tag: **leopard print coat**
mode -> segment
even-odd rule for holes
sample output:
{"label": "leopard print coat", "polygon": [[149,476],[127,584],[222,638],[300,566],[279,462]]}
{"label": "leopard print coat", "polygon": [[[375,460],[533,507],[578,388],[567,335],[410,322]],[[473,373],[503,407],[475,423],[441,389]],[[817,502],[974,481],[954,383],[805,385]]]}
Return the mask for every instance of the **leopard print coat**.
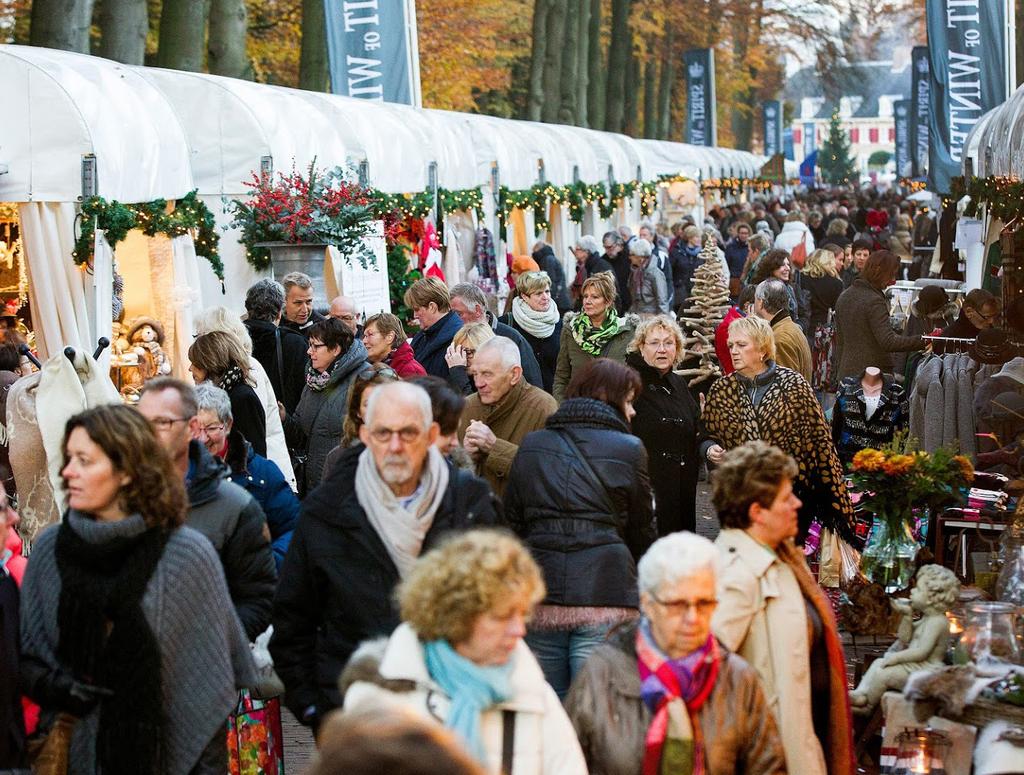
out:
{"label": "leopard print coat", "polygon": [[716,381],[709,391],[702,417],[708,435],[727,450],[749,441],[760,439],[779,448],[794,458],[799,468],[793,491],[803,503],[799,513],[800,539],[806,536],[808,526],[815,519],[850,542],[854,536],[854,517],[840,462],[833,443],[829,426],[809,384],[794,370],[777,366],[777,375],[756,409],[734,373]]}

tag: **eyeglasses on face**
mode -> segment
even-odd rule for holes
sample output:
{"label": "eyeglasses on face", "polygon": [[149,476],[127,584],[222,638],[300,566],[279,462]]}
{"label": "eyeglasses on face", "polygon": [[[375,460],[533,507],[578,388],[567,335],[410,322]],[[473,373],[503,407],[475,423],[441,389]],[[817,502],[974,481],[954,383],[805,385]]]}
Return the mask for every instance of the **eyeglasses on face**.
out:
{"label": "eyeglasses on face", "polygon": [[651,592],[651,598],[659,605],[673,615],[684,615],[692,609],[700,616],[705,616],[711,613],[717,605],[717,599],[713,598],[704,598],[692,601],[683,599],[670,601],[662,600]]}
{"label": "eyeglasses on face", "polygon": [[226,426],[222,424],[214,424],[206,426],[202,426],[198,429],[200,434],[208,436],[212,436],[220,433],[224,431]]}
{"label": "eyeglasses on face", "polygon": [[411,443],[417,440],[423,433],[423,429],[413,426],[409,426],[399,429],[391,429],[382,427],[378,427],[370,430],[370,435],[373,441],[379,444],[385,444],[389,443],[394,435],[397,435],[403,443]]}
{"label": "eyeglasses on face", "polygon": [[311,350],[315,351],[321,348],[326,348],[327,346],[326,344],[317,342],[310,340],[307,350]]}
{"label": "eyeglasses on face", "polygon": [[383,376],[397,379],[398,375],[391,367],[385,366],[376,366],[372,364],[366,364],[357,374],[358,380],[367,380],[371,379],[378,374]]}
{"label": "eyeglasses on face", "polygon": [[176,424],[180,422],[188,423],[190,418],[178,418],[158,417],[150,420],[151,425],[158,430],[162,431],[166,431],[172,428]]}

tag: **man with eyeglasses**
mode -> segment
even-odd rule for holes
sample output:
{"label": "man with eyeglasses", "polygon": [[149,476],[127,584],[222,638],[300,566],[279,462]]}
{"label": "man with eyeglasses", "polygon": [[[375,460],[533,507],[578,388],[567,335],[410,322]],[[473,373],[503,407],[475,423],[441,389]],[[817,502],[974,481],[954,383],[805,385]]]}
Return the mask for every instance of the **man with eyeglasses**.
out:
{"label": "man with eyeglasses", "polygon": [[159,441],[185,481],[189,504],[186,524],[206,536],[220,557],[232,600],[247,637],[252,641],[269,626],[276,576],[269,531],[264,514],[256,500],[242,488],[226,479],[227,467],[210,454],[202,442],[195,389],[180,380],[164,376],[145,383],[137,409],[151,424]]}
{"label": "man with eyeglasses", "polygon": [[394,587],[408,574],[416,559],[448,533],[499,523],[498,505],[485,482],[449,463],[434,444],[439,433],[428,394],[419,386],[397,381],[376,387],[370,395],[360,436],[365,446],[346,449],[321,483],[303,502],[302,517],[294,531],[274,603],[274,634],[270,646],[276,670],[286,686],[285,703],[300,721],[316,730],[326,713],[342,704],[337,678],[360,642],[390,633],[400,622],[393,600]]}
{"label": "man with eyeglasses", "polygon": [[363,325],[359,324],[360,316],[359,311],[356,306],[354,299],[343,295],[339,295],[332,300],[329,309],[329,316],[340,320],[353,334],[356,339],[361,339],[363,334]]}

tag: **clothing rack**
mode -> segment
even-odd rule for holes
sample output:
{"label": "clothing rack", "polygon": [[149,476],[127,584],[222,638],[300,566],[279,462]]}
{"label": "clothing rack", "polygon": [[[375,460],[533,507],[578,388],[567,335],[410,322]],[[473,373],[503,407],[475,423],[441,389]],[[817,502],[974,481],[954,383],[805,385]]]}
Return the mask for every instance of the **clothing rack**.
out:
{"label": "clothing rack", "polygon": [[977,340],[973,338],[966,338],[950,337],[938,335],[922,335],[922,339],[935,341],[956,342],[970,344],[974,344]]}
{"label": "clothing rack", "polygon": [[[18,348],[19,354],[25,357],[38,369],[42,369],[42,364],[26,343],[21,343]],[[94,351],[92,356],[94,360],[98,358],[103,351],[110,345],[110,340],[106,337],[100,337],[97,342],[97,346]],[[75,348],[69,346],[63,349],[64,355],[73,363],[76,352]]]}

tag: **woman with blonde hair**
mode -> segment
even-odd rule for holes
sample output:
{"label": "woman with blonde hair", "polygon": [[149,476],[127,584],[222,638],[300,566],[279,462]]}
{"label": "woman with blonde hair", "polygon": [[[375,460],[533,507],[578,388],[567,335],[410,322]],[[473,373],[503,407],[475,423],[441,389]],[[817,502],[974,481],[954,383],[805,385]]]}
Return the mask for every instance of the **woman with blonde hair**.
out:
{"label": "woman with blonde hair", "polygon": [[397,590],[403,622],[380,649],[379,642],[365,644],[353,656],[341,677],[345,714],[386,703],[414,711],[418,716],[441,723],[454,732],[465,748],[488,772],[533,773],[540,775],[585,775],[587,769],[574,731],[558,699],[523,639],[532,610],[546,594],[541,572],[525,547],[511,535],[493,530],[473,530],[455,536],[421,557]]}
{"label": "woman with blonde hair", "polygon": [[799,468],[794,480],[794,490],[801,502],[798,541],[802,543],[813,517],[848,541],[853,541],[853,510],[846,487],[842,467],[831,438],[831,429],[809,384],[798,372],[775,364],[775,343],[772,330],[767,321],[755,316],[734,320],[729,326],[728,345],[735,371],[711,385],[701,416],[708,436],[703,448],[706,459],[713,465],[720,464],[727,451],[748,441],[761,440],[778,447],[794,458]]}
{"label": "woman with blonde hair", "polygon": [[833,390],[832,368],[834,333],[833,317],[837,300],[844,289],[834,251],[827,249],[817,249],[809,256],[802,275],[802,286],[810,298],[810,317],[806,332],[812,355],[812,387],[820,394]]}
{"label": "woman with blonde hair", "polygon": [[632,422],[632,432],[642,440],[649,456],[650,478],[655,497],[655,507],[659,537],[681,530],[696,531],[696,491],[699,469],[699,449],[705,438],[699,409],[688,388],[686,379],[673,372],[683,358],[683,334],[675,320],[666,314],[641,320],[627,349],[626,363],[640,374],[643,388],[634,398],[633,404],[636,414]]}
{"label": "woman with blonde hair", "polygon": [[511,311],[500,318],[500,322],[510,326],[519,332],[531,347],[540,368],[544,390],[550,393],[553,387],[554,375],[557,362],[562,325],[561,317],[551,295],[551,280],[545,271],[523,273],[516,281],[518,294],[511,304]]}
{"label": "woman with blonde hair", "polygon": [[254,389],[250,369],[250,357],[236,336],[223,331],[214,331],[196,337],[189,349],[190,371],[197,384],[208,380],[227,392],[230,399],[235,428],[250,443],[257,454],[267,458],[267,418],[262,404]]}
{"label": "woman with blonde hair", "polygon": [[622,362],[625,358],[627,347],[639,318],[635,315],[620,316],[615,309],[617,290],[613,272],[600,272],[585,279],[581,287],[582,310],[576,313],[567,313],[564,319],[551,395],[560,402],[565,398],[565,393],[575,371],[596,358],[603,357]]}
{"label": "woman with blonde hair", "polygon": [[472,360],[477,350],[486,342],[495,337],[494,331],[487,322],[478,322],[465,325],[457,331],[445,355],[445,359],[449,369],[448,381],[464,395],[471,395],[476,391],[472,369]]}
{"label": "woman with blonde hair", "polygon": [[233,335],[238,341],[247,355],[249,367],[249,378],[254,390],[262,405],[266,420],[266,457],[277,465],[292,490],[298,490],[278,407],[278,400],[272,384],[263,366],[253,355],[253,344],[248,330],[237,314],[222,306],[208,308],[197,315],[195,322],[195,332],[197,336],[217,331],[221,331]]}

